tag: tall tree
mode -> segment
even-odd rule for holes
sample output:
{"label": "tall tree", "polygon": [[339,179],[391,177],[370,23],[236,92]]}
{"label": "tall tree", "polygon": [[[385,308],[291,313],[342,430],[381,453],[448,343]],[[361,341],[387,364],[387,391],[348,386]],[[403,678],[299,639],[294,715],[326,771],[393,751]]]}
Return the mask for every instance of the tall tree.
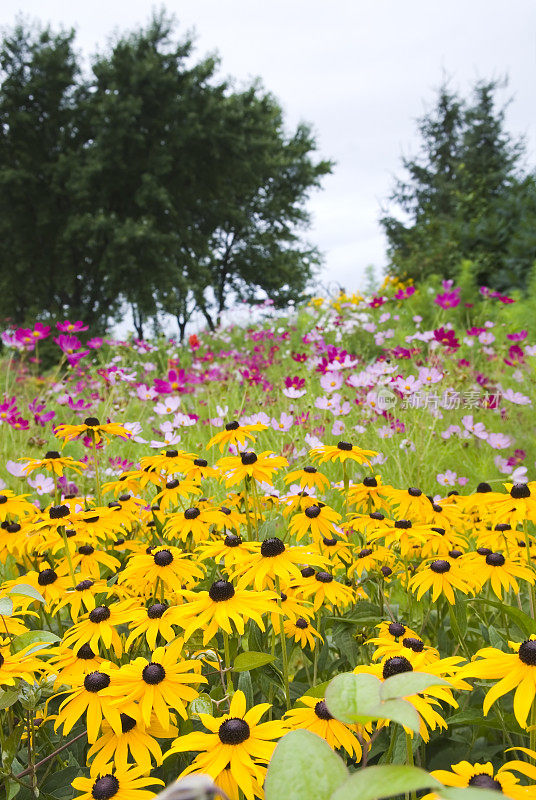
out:
{"label": "tall tree", "polygon": [[[473,261],[476,280],[502,290],[525,287],[536,253],[528,230],[536,221],[532,214],[533,204],[530,200],[535,182],[522,172],[521,161],[524,151],[523,142],[514,138],[505,128],[505,107],[498,107],[496,93],[503,85],[493,81],[476,83],[470,103],[456,95],[445,85],[440,88],[435,106],[419,120],[418,128],[421,138],[421,149],[417,157],[402,160],[408,177],[396,181],[389,201],[400,209],[398,215],[384,211],[381,222],[387,237],[390,268],[395,273],[416,278],[432,273],[454,278],[463,260]],[[519,215],[521,205],[526,209]]]}

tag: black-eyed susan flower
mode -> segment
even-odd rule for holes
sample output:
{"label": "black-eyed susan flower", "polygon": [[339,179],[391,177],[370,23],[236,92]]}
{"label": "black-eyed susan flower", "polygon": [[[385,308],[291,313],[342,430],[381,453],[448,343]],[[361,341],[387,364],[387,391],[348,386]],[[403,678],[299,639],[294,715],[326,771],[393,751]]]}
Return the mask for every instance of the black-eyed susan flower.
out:
{"label": "black-eyed susan flower", "polygon": [[206,542],[210,537],[210,526],[217,520],[215,514],[210,510],[204,510],[198,507],[190,507],[183,511],[177,512],[167,517],[164,532],[166,538],[186,542],[190,537],[196,545],[202,542]]}
{"label": "black-eyed susan flower", "polygon": [[302,649],[309,645],[311,650],[315,648],[317,641],[323,642],[323,638],[320,634],[310,623],[306,618],[298,617],[295,621],[288,619],[283,622],[283,627],[285,635],[294,639],[294,641],[300,645]]}
{"label": "black-eyed susan flower", "polygon": [[34,515],[36,511],[35,506],[25,499],[30,495],[16,495],[13,491],[6,489],[2,489],[0,495],[0,521],[6,520],[15,521],[22,518],[27,515]]}
{"label": "black-eyed susan flower", "polygon": [[515,652],[507,653],[493,647],[487,647],[479,650],[472,661],[461,669],[459,674],[461,678],[471,677],[498,681],[486,694],[483,705],[483,712],[485,716],[495,701],[515,689],[513,708],[517,721],[522,728],[526,728],[528,715],[534,702],[536,691],[536,635],[532,635],[522,643],[509,642],[509,647]]}
{"label": "black-eyed susan flower", "polygon": [[128,650],[134,642],[142,636],[144,636],[151,650],[155,649],[158,636],[168,643],[177,636],[172,626],[178,624],[175,619],[175,611],[176,607],[165,602],[155,602],[146,607],[131,609],[128,625],[130,633],[125,644],[125,649]]}
{"label": "black-eyed susan flower", "polygon": [[212,560],[217,564],[223,563],[227,572],[232,572],[234,568],[245,564],[249,561],[251,554],[255,552],[257,548],[255,543],[244,541],[240,535],[229,532],[225,537],[200,545],[196,551],[201,561]]}
{"label": "black-eyed susan flower", "polygon": [[440,536],[441,534],[434,530],[430,524],[424,524],[414,523],[408,519],[397,519],[392,526],[383,526],[367,534],[369,541],[373,543],[382,540],[385,546],[389,548],[397,545],[401,555],[404,559],[409,555],[413,555],[415,548],[426,544],[431,538]]}
{"label": "black-eyed susan flower", "polygon": [[156,738],[175,738],[178,734],[177,728],[173,725],[163,729],[154,715],[149,726],[145,726],[142,722],[124,712],[120,714],[122,729],[121,734],[117,734],[104,719],[101,735],[88,751],[88,759],[93,759],[90,768],[91,775],[104,775],[112,763],[116,769],[128,770],[129,766],[129,756],[143,774],[149,773],[152,767],[152,758],[157,765],[162,764],[162,752]]}
{"label": "black-eyed susan flower", "polygon": [[195,751],[199,753],[179,777],[198,773],[210,775],[218,787],[230,792],[229,797],[237,797],[239,788],[247,800],[254,800],[254,797],[261,797],[260,788],[263,784],[267,765],[275,748],[276,742],[288,729],[284,722],[276,721],[260,723],[260,719],[270,709],[270,704],[265,703],[255,706],[247,712],[245,696],[242,691],[236,691],[232,698],[229,713],[219,718],[204,714],[199,715],[203,725],[211,733],[193,732],[180,737],[173,742],[165,758],[174,753]]}
{"label": "black-eyed susan flower", "polygon": [[107,598],[116,592],[116,587],[108,587],[106,580],[96,580],[88,578],[84,578],[76,584],[74,588],[71,588],[58,599],[54,607],[54,611],[57,612],[68,605],[72,621],[76,621],[80,615],[93,610],[97,604],[97,595],[103,595]]}
{"label": "black-eyed susan flower", "polygon": [[80,684],[88,673],[98,671],[105,660],[92,650],[88,644],[84,644],[80,648],[73,650],[61,644],[53,653],[49,662],[51,671],[56,677],[54,685],[55,692],[62,686],[68,685],[75,686]]}
{"label": "black-eyed susan flower", "polygon": [[46,453],[43,458],[39,459],[23,458],[18,460],[25,462],[23,469],[27,476],[31,475],[34,471],[44,469],[49,472],[58,477],[62,477],[66,469],[70,469],[79,474],[88,467],[82,462],[74,460],[71,456],[63,456],[57,451],[46,451]]}
{"label": "black-eyed susan flower", "polygon": [[199,482],[208,478],[219,478],[219,471],[213,467],[209,465],[206,459],[196,458],[192,463],[192,465],[185,473],[186,480]]}
{"label": "black-eyed susan flower", "polygon": [[315,542],[325,538],[332,538],[336,531],[336,525],[341,519],[341,515],[333,509],[322,503],[317,504],[312,504],[305,508],[303,512],[294,515],[289,524],[289,533],[294,536],[298,542],[305,536],[309,534]]}
{"label": "black-eyed susan flower", "polygon": [[357,737],[358,725],[348,725],[337,720],[330,713],[324,700],[304,695],[297,702],[303,705],[287,711],[284,716],[292,729],[306,729],[325,739],[333,749],[344,749],[350,757],[355,757],[357,762],[361,761],[362,753],[361,743]]}
{"label": "black-eyed susan flower", "polygon": [[99,653],[99,642],[103,645],[106,650],[112,649],[117,657],[121,656],[123,649],[120,637],[117,631],[117,627],[128,622],[133,601],[129,599],[104,605],[99,605],[66,631],[63,638],[63,644],[73,649],[78,649],[87,642],[94,653]]}
{"label": "black-eyed susan flower", "polygon": [[355,506],[358,511],[365,511],[369,513],[376,510],[390,510],[390,505],[383,495],[382,492],[391,487],[384,486],[380,475],[374,476],[366,476],[362,483],[352,484],[347,491],[348,505]]}
{"label": "black-eyed susan flower", "polygon": [[184,474],[190,469],[192,464],[196,457],[195,453],[191,453],[184,451],[179,451],[175,449],[168,449],[157,455],[142,457],[140,461],[141,470],[147,474],[147,481],[151,481],[153,475],[163,473],[167,476],[168,475]]}
{"label": "black-eyed susan flower", "polygon": [[83,793],[76,797],[76,800],[152,800],[156,793],[143,787],[150,786],[163,786],[163,781],[157,778],[145,777],[143,771],[137,767],[129,767],[128,769],[120,768],[101,774],[89,778],[77,777],[72,782],[73,788]]}
{"label": "black-eyed susan flower", "polygon": [[172,479],[166,482],[164,489],[155,496],[154,502],[159,504],[161,510],[168,512],[177,508],[183,499],[192,497],[201,494],[201,489],[198,484],[193,480],[186,479],[182,480]]}
{"label": "black-eyed susan flower", "polygon": [[370,459],[379,454],[375,451],[362,449],[348,442],[340,441],[336,446],[328,445],[322,445],[309,451],[309,455],[320,464],[328,462],[334,462],[338,461],[344,464],[348,459],[359,464],[365,463],[370,466]]}
{"label": "black-eyed susan flower", "polygon": [[235,589],[232,583],[224,580],[218,580],[212,584],[209,590],[195,593],[195,598],[179,607],[176,614],[177,619],[184,630],[184,637],[187,641],[196,630],[203,630],[203,644],[206,645],[221,629],[231,636],[233,632],[232,622],[239,634],[243,635],[246,621],[252,619],[264,632],[265,626],[262,616],[266,613],[281,613],[275,601],[276,597],[273,592]]}
{"label": "black-eyed susan flower", "polygon": [[131,556],[118,579],[120,584],[127,584],[150,596],[155,594],[155,588],[158,582],[171,591],[179,585],[191,586],[203,577],[203,570],[185,553],[174,546],[169,545],[164,547],[152,548],[149,553],[138,554]]}
{"label": "black-eyed susan flower", "polygon": [[373,644],[376,648],[372,656],[372,660],[376,661],[395,656],[408,656],[408,650],[414,653],[423,653],[426,658],[431,662],[439,660],[439,653],[437,649],[426,645],[420,637],[407,635],[397,640],[390,636],[382,637],[373,637],[367,640],[365,644]]}
{"label": "black-eyed susan flower", "polygon": [[89,417],[85,419],[83,424],[75,425],[62,424],[56,427],[54,433],[56,437],[64,440],[64,444],[81,436],[91,435],[97,445],[102,440],[108,442],[111,436],[117,436],[124,439],[129,439],[132,434],[127,428],[117,423],[107,423],[101,424],[97,418],[93,417]]}
{"label": "black-eyed susan flower", "polygon": [[377,545],[372,547],[367,546],[354,552],[355,560],[351,562],[348,568],[348,577],[355,573],[358,577],[362,576],[364,572],[369,573],[376,571],[378,567],[392,559],[392,554],[389,549],[381,545]]}
{"label": "black-eyed susan flower", "polygon": [[115,706],[108,692],[112,679],[112,675],[117,676],[118,670],[117,665],[105,660],[100,666],[98,671],[91,672],[85,675],[81,686],[68,693],[59,708],[54,725],[56,731],[63,724],[63,735],[68,734],[80,718],[85,717],[88,739],[90,743],[95,742],[99,734],[102,720],[106,719],[112,728],[117,734],[121,734],[121,723],[119,711]]}
{"label": "black-eyed susan flower", "polygon": [[325,492],[330,488],[331,484],[328,478],[322,473],[312,466],[307,466],[299,470],[294,470],[286,475],[284,480],[287,485],[297,482],[301,489],[307,489],[316,490],[321,493]]}
{"label": "black-eyed susan flower", "polygon": [[281,586],[284,590],[294,580],[299,580],[301,574],[299,565],[309,564],[315,566],[326,567],[327,563],[326,557],[304,546],[287,546],[279,537],[271,537],[254,545],[255,549],[251,556],[241,564],[236,566],[231,576],[231,580],[238,578],[237,587],[241,589],[253,585],[255,589],[259,591],[265,588],[274,588],[275,583],[278,578]]}
{"label": "black-eyed susan flower", "polygon": [[236,420],[226,424],[224,429],[213,436],[209,441],[207,445],[207,450],[215,446],[219,447],[221,453],[223,453],[225,448],[233,445],[239,448],[243,448],[248,440],[254,442],[256,438],[254,434],[267,429],[267,426],[261,423],[257,423],[248,425],[240,425]]}
{"label": "black-eyed susan flower", "polygon": [[460,664],[464,659],[457,657],[451,657],[430,661],[426,654],[414,652],[408,648],[406,656],[394,656],[384,659],[381,663],[359,666],[354,669],[354,673],[371,673],[381,680],[385,680],[392,676],[406,672],[415,671],[425,672],[439,677],[447,681],[451,686],[440,685],[429,687],[418,694],[405,697],[415,708],[421,718],[420,733],[424,741],[429,741],[428,729],[447,728],[447,724],[441,713],[441,701],[457,709],[458,705],[452,693],[452,689],[469,689],[470,685],[464,681],[461,675]]}
{"label": "black-eyed susan flower", "polygon": [[406,637],[416,638],[420,638],[417,632],[406,625],[398,621],[383,621],[376,626],[378,629],[378,637],[382,639],[390,639],[394,642]]}
{"label": "black-eyed susan flower", "polygon": [[[81,578],[91,578],[97,581],[107,572],[112,575],[120,568],[121,562],[116,558],[104,550],[96,549],[92,544],[84,543],[75,549],[71,554],[71,558],[72,566],[75,571],[79,569]],[[64,563],[59,570],[60,574],[62,573],[67,574],[69,570],[68,564]]]}
{"label": "black-eyed susan flower", "polygon": [[280,633],[281,620],[286,619],[290,620],[294,622],[301,617],[308,620],[313,616],[314,612],[312,603],[298,596],[295,590],[288,589],[284,592],[281,592],[279,596],[279,606],[278,613],[271,614],[271,623],[273,628],[276,633]]}
{"label": "black-eyed susan flower", "polygon": [[44,598],[48,607],[55,603],[64,596],[67,591],[72,585],[70,578],[58,574],[55,570],[44,564],[43,569],[38,572],[32,571],[25,574],[25,582],[37,589]]}
{"label": "black-eyed susan flower", "polygon": [[481,588],[489,582],[497,598],[502,599],[504,590],[508,592],[510,588],[518,595],[519,587],[517,577],[532,585],[536,579],[534,571],[527,566],[499,552],[491,552],[481,555],[477,552],[464,557],[468,570],[473,570],[474,578]]}
{"label": "black-eyed susan flower", "polygon": [[[36,648],[34,643],[11,655],[9,646],[0,646],[0,686],[14,686],[21,679],[32,685],[36,677],[40,673],[46,671],[47,667],[46,663],[33,652]],[[42,649],[40,655],[46,652]]]}
{"label": "black-eyed susan flower", "polygon": [[304,583],[300,586],[296,587],[297,592],[302,595],[305,599],[310,599],[313,603],[313,608],[315,612],[324,604],[342,609],[359,598],[365,599],[366,595],[362,589],[355,589],[345,585],[336,580],[331,573],[323,571],[318,571],[314,575],[309,583]]}
{"label": "black-eyed susan flower", "polygon": [[[508,763],[495,770],[491,762],[477,763],[472,764],[466,760],[452,765],[451,770],[434,770],[430,773],[445,786],[453,786],[463,788],[481,788],[496,791],[514,800],[529,800],[534,794],[533,789],[521,785],[518,778],[511,772]],[[434,794],[425,795],[429,800],[438,796]],[[523,766],[529,766],[522,762],[518,762]]]}
{"label": "black-eyed susan flower", "polygon": [[432,511],[432,504],[426,495],[419,488],[411,487],[406,490],[397,488],[390,486],[384,486],[382,493],[392,507],[397,509],[396,513],[398,517],[403,518],[413,519],[424,522],[428,522]]}
{"label": "black-eyed susan flower", "polygon": [[505,483],[504,485],[507,490],[508,494],[496,494],[487,505],[486,509],[492,517],[493,524],[501,523],[509,523],[512,527],[516,527],[526,519],[536,523],[536,481],[525,484],[513,484]]}
{"label": "black-eyed susan flower", "polygon": [[122,706],[137,702],[141,719],[145,726],[149,726],[153,711],[162,728],[168,728],[170,724],[170,709],[175,709],[183,719],[188,719],[186,705],[200,694],[192,685],[207,683],[206,678],[201,675],[201,662],[197,660],[182,660],[183,640],[177,639],[166,647],[159,647],[153,652],[150,660],[140,657],[121,667],[109,691],[115,699],[116,706]]}
{"label": "black-eyed susan flower", "polygon": [[225,482],[227,488],[237,485],[247,478],[272,485],[273,476],[275,472],[284,467],[289,466],[286,458],[276,455],[271,451],[265,451],[257,455],[254,451],[246,451],[237,456],[230,456],[222,458],[216,464],[224,474]]}
{"label": "black-eyed susan flower", "polygon": [[452,606],[455,602],[454,588],[466,595],[473,592],[474,585],[466,578],[454,559],[447,559],[435,559],[426,565],[422,565],[410,580],[409,588],[416,593],[418,601],[428,591],[432,588],[432,602],[435,602],[442,594]]}

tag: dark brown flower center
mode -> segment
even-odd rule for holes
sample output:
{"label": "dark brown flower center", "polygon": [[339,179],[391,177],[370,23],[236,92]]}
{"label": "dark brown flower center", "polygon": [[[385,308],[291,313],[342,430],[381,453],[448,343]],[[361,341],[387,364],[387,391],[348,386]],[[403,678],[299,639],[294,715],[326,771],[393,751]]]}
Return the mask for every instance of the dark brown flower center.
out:
{"label": "dark brown flower center", "polygon": [[275,557],[282,554],[285,550],[285,545],[282,540],[277,537],[273,537],[263,541],[261,545],[261,555],[264,557]]}
{"label": "dark brown flower center", "polygon": [[150,685],[155,685],[161,683],[164,679],[166,675],[165,669],[160,663],[151,662],[142,670],[142,677],[145,682]]}
{"label": "dark brown flower center", "polygon": [[469,779],[468,785],[473,787],[482,788],[499,791],[502,792],[502,787],[500,783],[491,776],[487,774],[478,774]]}
{"label": "dark brown flower center", "polygon": [[298,618],[295,623],[296,627],[302,630],[306,630],[308,626],[308,622],[303,618]]}
{"label": "dark brown flower center", "polygon": [[403,656],[396,656],[387,659],[384,663],[382,672],[384,680],[394,675],[406,672],[413,671],[413,668],[408,659]]}
{"label": "dark brown flower center", "polygon": [[169,550],[165,549],[159,551],[153,555],[154,562],[157,566],[162,567],[169,566],[173,561],[173,555]]}
{"label": "dark brown flower center", "polygon": [[524,499],[530,497],[531,493],[529,487],[525,484],[518,483],[513,485],[510,491],[510,494],[513,499]]}
{"label": "dark brown flower center", "polygon": [[389,623],[388,630],[389,634],[395,637],[403,636],[406,631],[406,627],[402,624],[397,622]]}
{"label": "dark brown flower center", "polygon": [[339,441],[337,445],[337,449],[344,451],[351,451],[353,447],[353,445],[347,442],[341,441]]}
{"label": "dark brown flower center", "polygon": [[45,586],[53,584],[58,578],[57,573],[52,569],[48,568],[39,573],[38,578],[38,584],[41,586]]}
{"label": "dark brown flower center", "polygon": [[307,507],[304,512],[307,517],[311,519],[317,518],[320,514],[321,510],[319,506],[317,505],[312,505],[308,507]]}
{"label": "dark brown flower center", "polygon": [[316,573],[315,577],[317,581],[324,583],[329,583],[333,581],[333,576],[330,574],[324,571],[320,571]]}
{"label": "dark brown flower center", "polygon": [[523,642],[520,646],[518,653],[519,659],[525,664],[532,666],[536,666],[536,640],[529,639]]}
{"label": "dark brown flower center", "polygon": [[241,454],[241,460],[242,464],[246,466],[253,465],[257,460],[257,455],[253,451],[249,451]]}
{"label": "dark brown flower center", "polygon": [[165,603],[155,603],[147,608],[147,615],[149,619],[154,619],[161,618],[169,606]]}
{"label": "dark brown flower center", "polygon": [[314,708],[315,713],[318,718],[324,720],[328,721],[334,718],[329,711],[326,704],[324,700],[320,700],[322,701],[317,702]]}
{"label": "dark brown flower center", "polygon": [[247,740],[250,736],[250,729],[248,723],[244,720],[240,718],[230,718],[220,725],[218,733],[221,743],[229,745],[238,745]]}
{"label": "dark brown flower center", "polygon": [[104,776],[97,779],[93,785],[92,792],[92,797],[96,800],[110,800],[115,795],[116,795],[119,789],[119,782],[117,778],[110,774]]}
{"label": "dark brown flower center", "polygon": [[494,553],[492,552],[486,556],[486,564],[497,567],[505,565],[505,559],[503,555],[499,553]]}
{"label": "dark brown flower center", "polygon": [[49,509],[49,515],[50,519],[58,519],[62,518],[70,514],[69,508],[67,505],[61,504],[63,505],[53,506]]}
{"label": "dark brown flower center", "polygon": [[238,535],[232,534],[227,534],[224,540],[224,545],[231,548],[239,546],[242,542],[242,537]]}
{"label": "dark brown flower center", "polygon": [[137,723],[135,719],[125,713],[121,713],[120,715],[122,730],[123,733],[127,733],[134,729]]}
{"label": "dark brown flower center", "polygon": [[110,676],[105,673],[97,671],[94,671],[85,676],[84,681],[84,687],[88,692],[95,693],[100,691],[108,687],[110,683]]}
{"label": "dark brown flower center", "polygon": [[233,431],[238,429],[240,424],[236,421],[232,421],[232,422],[226,424],[225,426],[225,430],[228,431]]}
{"label": "dark brown flower center", "polygon": [[451,565],[448,561],[439,559],[434,561],[430,565],[430,569],[434,572],[440,574],[446,573],[451,569]]}
{"label": "dark brown flower center", "polygon": [[111,613],[108,607],[104,606],[98,606],[90,612],[89,616],[89,620],[93,623],[100,623],[105,621],[110,618]]}
{"label": "dark brown flower center", "polygon": [[230,600],[235,594],[235,590],[233,586],[230,582],[223,580],[219,580],[212,584],[209,590],[209,595],[212,600],[216,602],[220,602]]}

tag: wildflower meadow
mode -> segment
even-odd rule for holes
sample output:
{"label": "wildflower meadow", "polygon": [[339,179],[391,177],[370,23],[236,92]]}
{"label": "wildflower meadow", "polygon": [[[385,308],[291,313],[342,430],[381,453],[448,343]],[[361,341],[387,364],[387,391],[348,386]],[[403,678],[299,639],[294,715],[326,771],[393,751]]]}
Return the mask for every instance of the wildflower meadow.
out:
{"label": "wildflower meadow", "polygon": [[171,785],[182,799],[220,796],[232,800],[365,800],[398,795],[455,800],[492,800],[499,792],[514,800],[536,799],[536,499],[534,422],[536,349],[533,299],[431,278],[421,284],[388,278],[374,291],[317,298],[287,313],[265,304],[248,322],[195,332],[181,344],[165,336],[148,340],[101,337],[77,319],[2,331],[0,421],[0,654],[1,782],[6,800],[148,800]]}

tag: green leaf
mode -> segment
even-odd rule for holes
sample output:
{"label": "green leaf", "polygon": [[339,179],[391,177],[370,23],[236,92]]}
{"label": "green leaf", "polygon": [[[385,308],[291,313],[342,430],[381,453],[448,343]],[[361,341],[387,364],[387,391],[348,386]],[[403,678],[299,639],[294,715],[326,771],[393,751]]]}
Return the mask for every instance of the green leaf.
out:
{"label": "green leaf", "polygon": [[13,609],[13,604],[12,600],[8,597],[0,598],[0,615],[8,617],[12,615]]}
{"label": "green leaf", "polygon": [[9,688],[4,690],[0,690],[0,710],[6,709],[12,706],[18,700],[19,692],[18,688],[14,687]]}
{"label": "green leaf", "polygon": [[77,776],[82,774],[82,769],[79,767],[70,766],[52,773],[48,776],[41,787],[43,792],[50,794],[53,798],[63,798],[72,797],[72,791],[71,783]]}
{"label": "green leaf", "polygon": [[375,800],[427,789],[437,790],[441,785],[433,776],[419,768],[407,765],[382,765],[367,767],[356,772],[341,786],[332,794],[330,800]]}
{"label": "green leaf", "polygon": [[477,601],[491,606],[502,611],[516,623],[518,627],[527,637],[536,632],[536,621],[519,609],[502,603],[489,598],[479,597]]}
{"label": "green leaf", "polygon": [[30,630],[13,638],[12,645],[14,652],[18,652],[26,647],[30,645],[36,645],[28,652],[33,652],[46,646],[60,641],[60,637],[50,631],[34,630]]}
{"label": "green leaf", "polygon": [[321,699],[325,697],[326,690],[329,685],[330,681],[329,680],[308,689],[305,693],[305,696],[309,696]]}
{"label": "green leaf", "polygon": [[374,676],[367,673],[356,674],[352,673],[342,673],[334,678],[330,683],[326,691],[325,700],[331,714],[340,721],[350,724],[358,721],[367,722],[377,718],[366,710],[380,705],[380,695],[381,681]]}
{"label": "green leaf", "polygon": [[213,715],[214,708],[212,698],[207,694],[203,693],[189,703],[188,712],[189,717],[196,719],[199,719],[199,714],[204,714]]}
{"label": "green leaf", "polygon": [[326,691],[325,700],[331,714],[337,719],[347,724],[364,723],[379,719],[388,719],[398,723],[416,732],[420,730],[420,719],[416,710],[408,701],[398,698],[390,698],[383,700],[381,696],[382,682],[374,676],[367,673],[344,673],[335,677],[330,683]]}
{"label": "green leaf", "polygon": [[344,762],[331,748],[324,739],[309,731],[302,730],[288,732],[278,743],[269,764],[264,786],[266,800],[329,800],[336,789],[344,783],[348,775]]}
{"label": "green leaf", "polygon": [[449,686],[448,681],[428,673],[420,672],[404,672],[392,676],[386,679],[381,686],[379,693],[382,700],[401,698],[419,693],[432,686]]}
{"label": "green leaf", "polygon": [[275,660],[274,656],[266,653],[251,651],[247,651],[239,654],[236,658],[232,667],[233,671],[238,672],[250,671],[251,670],[263,666],[272,662]]}
{"label": "green leaf", "polygon": [[246,700],[246,707],[249,708],[254,705],[254,699],[253,686],[251,676],[249,671],[244,671],[239,674],[237,689],[244,693]]}
{"label": "green leaf", "polygon": [[45,603],[45,598],[33,587],[27,584],[19,584],[10,589],[9,594],[21,595],[29,597],[42,603]]}
{"label": "green leaf", "polygon": [[444,800],[497,800],[498,795],[498,791],[475,787],[460,788],[456,787],[443,787],[435,792]]}

